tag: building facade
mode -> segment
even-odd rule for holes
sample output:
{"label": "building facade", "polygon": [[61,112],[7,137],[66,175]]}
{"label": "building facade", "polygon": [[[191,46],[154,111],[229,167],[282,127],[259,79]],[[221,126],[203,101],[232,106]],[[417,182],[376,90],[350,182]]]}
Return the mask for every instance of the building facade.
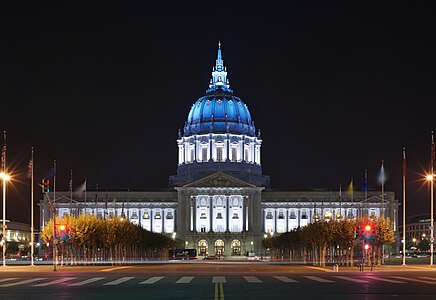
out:
{"label": "building facade", "polygon": [[[170,176],[168,188],[157,191],[95,192],[78,195],[66,191],[56,192],[56,208],[57,216],[61,217],[66,214],[88,213],[103,217],[112,216],[123,216],[132,222],[150,231],[169,235],[176,239],[183,248],[196,248],[200,255],[218,255],[237,256],[249,253],[261,253],[261,243],[265,236],[290,231],[320,219],[332,220],[356,218],[365,215],[381,216],[382,214],[391,218],[397,232],[398,212],[398,203],[393,192],[386,192],[382,198],[379,191],[353,192],[351,196],[343,197],[339,191],[290,191],[270,188],[269,176],[263,174],[261,164],[261,148],[262,142],[260,130],[256,131],[255,124],[251,117],[248,107],[231,89],[222,57],[222,51],[219,43],[216,62],[213,68],[209,87],[204,96],[199,98],[192,106],[184,126],[183,132],[179,131],[177,142],[178,152],[178,163],[176,175]],[[40,202],[40,221],[43,225],[53,215],[46,196]],[[53,192],[47,195],[53,197]]]}

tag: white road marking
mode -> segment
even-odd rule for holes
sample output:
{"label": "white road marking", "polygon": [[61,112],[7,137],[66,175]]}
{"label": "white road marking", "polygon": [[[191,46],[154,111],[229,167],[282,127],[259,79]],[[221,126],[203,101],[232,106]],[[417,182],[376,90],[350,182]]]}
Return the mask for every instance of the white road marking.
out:
{"label": "white road marking", "polygon": [[272,276],[275,278],[281,281],[286,283],[293,282],[293,283],[297,282],[299,282],[295,280],[287,277],[285,276]]}
{"label": "white road marking", "polygon": [[18,285],[25,284],[37,281],[47,279],[45,278],[31,278],[33,279],[29,279],[16,282],[7,284],[0,285],[0,287],[7,287],[14,286]]}
{"label": "white road marking", "polygon": [[158,281],[164,278],[165,277],[152,277],[148,279],[139,283],[140,284],[153,284]]}
{"label": "white road marking", "polygon": [[118,279],[104,284],[102,285],[117,285],[125,282],[134,278],[135,277],[122,277]]}
{"label": "white road marking", "polygon": [[91,283],[101,280],[107,277],[95,277],[93,278],[92,278],[79,282],[68,285],[71,286],[80,286]]}
{"label": "white road marking", "polygon": [[409,281],[424,283],[431,284],[436,284],[436,282],[427,281],[423,280],[421,280],[410,278],[395,276],[391,276],[391,277],[404,280]]}
{"label": "white road marking", "polygon": [[384,278],[376,277],[372,277],[372,276],[370,277],[366,277],[366,279],[371,280],[371,279],[376,280],[388,282],[393,283],[405,283],[404,281],[400,281]]}
{"label": "white road marking", "polygon": [[115,267],[107,269],[105,269],[99,270],[102,272],[109,272],[113,271],[118,270],[129,268],[131,268],[131,266],[124,266],[120,267]]}
{"label": "white road marking", "polygon": [[212,283],[226,283],[226,281],[225,276],[213,276]]}
{"label": "white road marking", "polygon": [[341,279],[353,282],[360,283],[368,283],[368,281],[354,278],[345,276],[333,276],[339,279]]}
{"label": "white road marking", "polygon": [[329,280],[315,276],[303,276],[311,280],[315,280],[314,281],[327,283],[328,282],[335,282],[330,280]]}
{"label": "white road marking", "polygon": [[19,279],[17,278],[3,278],[5,279],[0,279],[0,282],[2,282],[14,280]]}
{"label": "white road marking", "polygon": [[176,283],[176,284],[180,284],[178,283],[183,284],[190,283],[193,279],[195,277],[191,276],[187,276],[180,278]]}
{"label": "white road marking", "polygon": [[262,281],[257,278],[258,277],[252,276],[243,276],[245,280],[249,283],[262,283]]}
{"label": "white road marking", "polygon": [[51,285],[60,283],[74,279],[76,278],[74,277],[64,277],[66,278],[62,278],[48,282],[44,283],[36,284],[37,285],[33,285],[31,286],[38,287],[39,287]]}
{"label": "white road marking", "polygon": [[436,278],[430,277],[419,277],[419,278],[427,280],[431,280],[436,281]]}

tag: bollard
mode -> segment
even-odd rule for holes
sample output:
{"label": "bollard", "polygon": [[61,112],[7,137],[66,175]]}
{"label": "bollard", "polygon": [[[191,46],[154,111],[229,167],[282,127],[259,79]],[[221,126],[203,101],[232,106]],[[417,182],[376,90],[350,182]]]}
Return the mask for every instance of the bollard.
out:
{"label": "bollard", "polygon": [[339,272],[339,265],[338,264],[334,264],[333,267],[333,272]]}

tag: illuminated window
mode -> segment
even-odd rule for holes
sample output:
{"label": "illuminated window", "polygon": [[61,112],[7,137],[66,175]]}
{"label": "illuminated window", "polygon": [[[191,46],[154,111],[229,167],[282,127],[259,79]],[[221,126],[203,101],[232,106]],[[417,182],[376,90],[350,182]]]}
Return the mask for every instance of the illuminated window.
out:
{"label": "illuminated window", "polygon": [[208,151],[207,147],[202,147],[202,160],[203,162],[207,161],[207,149]]}
{"label": "illuminated window", "polygon": [[166,219],[173,219],[173,217],[172,212],[167,212]]}
{"label": "illuminated window", "polygon": [[158,212],[156,213],[154,218],[157,219],[161,219],[161,217],[160,212]]}
{"label": "illuminated window", "polygon": [[217,161],[223,161],[222,154],[223,150],[221,146],[220,146],[216,148],[217,154]]}
{"label": "illuminated window", "polygon": [[237,149],[236,147],[232,147],[232,155],[231,160],[232,162],[236,162],[237,160]]}
{"label": "illuminated window", "polygon": [[144,219],[149,219],[149,213],[147,212],[145,212],[143,216]]}

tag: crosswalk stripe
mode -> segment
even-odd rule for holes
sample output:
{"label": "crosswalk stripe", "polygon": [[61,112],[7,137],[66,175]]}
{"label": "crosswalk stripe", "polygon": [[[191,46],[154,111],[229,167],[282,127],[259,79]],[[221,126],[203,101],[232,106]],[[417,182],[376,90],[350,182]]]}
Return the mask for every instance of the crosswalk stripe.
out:
{"label": "crosswalk stripe", "polygon": [[287,277],[285,276],[272,276],[275,278],[281,281],[286,283],[293,282],[293,283],[297,282],[299,282],[295,280]]}
{"label": "crosswalk stripe", "polygon": [[122,277],[118,279],[104,284],[102,285],[117,285],[132,279],[135,277]]}
{"label": "crosswalk stripe", "polygon": [[319,282],[325,282],[323,283],[331,282],[329,283],[334,282],[334,281],[329,280],[315,276],[304,276],[304,277],[309,279],[312,280]]}
{"label": "crosswalk stripe", "polygon": [[419,278],[427,280],[431,280],[436,281],[436,278],[428,277],[419,277]]}
{"label": "crosswalk stripe", "polygon": [[152,277],[148,279],[139,283],[140,284],[153,284],[158,281],[164,278],[165,277]]}
{"label": "crosswalk stripe", "polygon": [[178,284],[183,284],[190,283],[194,277],[192,276],[186,276],[181,278],[175,283]]}
{"label": "crosswalk stripe", "polygon": [[2,282],[14,280],[19,279],[17,278],[3,278],[5,279],[0,279],[0,282]]}
{"label": "crosswalk stripe", "polygon": [[70,286],[81,286],[86,284],[95,282],[106,278],[107,277],[96,277],[92,278],[79,282],[68,285]]}
{"label": "crosswalk stripe", "polygon": [[391,276],[391,277],[404,280],[409,281],[424,283],[431,284],[436,284],[436,282],[429,281],[416,279],[412,278],[401,277],[397,276]]}
{"label": "crosswalk stripe", "polygon": [[249,283],[262,283],[262,281],[257,278],[258,277],[252,276],[243,276],[245,280]]}
{"label": "crosswalk stripe", "polygon": [[368,283],[368,281],[354,278],[349,277],[345,276],[333,276],[336,278],[345,280],[358,283]]}
{"label": "crosswalk stripe", "polygon": [[388,282],[393,283],[406,283],[403,281],[399,281],[385,278],[375,277],[370,276],[372,277],[367,277],[365,278],[369,280],[373,279],[371,280],[376,280]]}
{"label": "crosswalk stripe", "polygon": [[74,277],[64,277],[66,278],[62,278],[48,282],[44,283],[36,284],[37,285],[33,285],[31,286],[38,287],[46,286],[50,285],[62,283],[66,281],[68,281],[76,278]]}
{"label": "crosswalk stripe", "polygon": [[221,283],[226,283],[226,281],[225,276],[213,276],[212,283],[216,283],[219,282],[217,283],[223,282]]}
{"label": "crosswalk stripe", "polygon": [[12,283],[11,283],[0,285],[0,287],[7,287],[19,285],[24,284],[31,283],[37,281],[47,279],[45,278],[31,278],[33,279],[29,279],[16,282]]}

